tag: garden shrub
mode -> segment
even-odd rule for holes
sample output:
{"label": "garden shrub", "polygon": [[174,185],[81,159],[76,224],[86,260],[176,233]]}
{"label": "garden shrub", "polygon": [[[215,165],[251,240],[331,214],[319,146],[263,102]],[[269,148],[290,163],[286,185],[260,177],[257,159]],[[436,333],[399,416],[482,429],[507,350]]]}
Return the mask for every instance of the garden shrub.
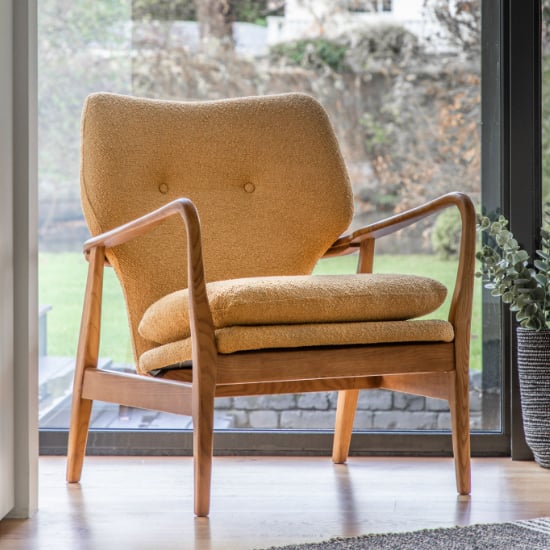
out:
{"label": "garden shrub", "polygon": [[434,225],[432,233],[432,248],[439,258],[447,260],[458,258],[461,230],[461,221],[460,212],[454,208],[450,208],[443,211],[437,218]]}
{"label": "garden shrub", "polygon": [[301,66],[310,69],[320,69],[324,67],[328,67],[336,72],[346,72],[347,66],[345,59],[347,48],[338,42],[323,38],[307,39],[278,44],[272,47],[270,51],[271,60],[275,62],[285,62],[290,65]]}

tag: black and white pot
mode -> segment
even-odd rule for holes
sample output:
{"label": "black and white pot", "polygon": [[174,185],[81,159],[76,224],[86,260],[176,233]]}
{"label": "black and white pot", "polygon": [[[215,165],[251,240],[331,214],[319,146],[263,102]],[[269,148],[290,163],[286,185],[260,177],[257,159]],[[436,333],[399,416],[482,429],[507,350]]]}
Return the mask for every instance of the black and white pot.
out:
{"label": "black and white pot", "polygon": [[536,331],[518,327],[516,333],[517,341],[519,381],[524,430],[527,443],[533,453],[536,462],[542,467],[550,468],[550,329]]}

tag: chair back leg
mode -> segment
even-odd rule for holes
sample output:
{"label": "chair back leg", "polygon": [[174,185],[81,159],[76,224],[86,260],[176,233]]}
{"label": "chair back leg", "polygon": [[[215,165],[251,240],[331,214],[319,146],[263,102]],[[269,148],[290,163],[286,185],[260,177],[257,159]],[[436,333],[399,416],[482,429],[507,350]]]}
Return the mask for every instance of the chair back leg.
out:
{"label": "chair back leg", "polygon": [[348,457],[355,415],[359,394],[359,390],[343,390],[338,392],[338,396],[334,436],[332,458],[333,462],[337,464],[345,463]]}

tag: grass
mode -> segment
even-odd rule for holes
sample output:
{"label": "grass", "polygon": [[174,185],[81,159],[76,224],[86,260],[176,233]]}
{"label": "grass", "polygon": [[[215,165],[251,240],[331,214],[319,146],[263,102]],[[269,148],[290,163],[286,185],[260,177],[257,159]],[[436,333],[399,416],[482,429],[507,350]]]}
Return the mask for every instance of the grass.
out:
{"label": "grass", "polygon": [[[81,253],[41,253],[39,257],[39,300],[41,305],[50,304],[52,308],[48,315],[48,355],[75,356],[87,270],[87,263]],[[116,363],[133,363],[133,358],[123,296],[113,271],[106,268],[103,291],[104,303],[102,318],[102,333],[100,349],[100,356],[112,358]],[[378,255],[375,262],[375,271],[389,273],[407,273],[430,276],[440,281],[449,289],[453,288],[457,262],[442,260],[430,255],[413,254],[415,255]],[[481,320],[481,283],[476,283],[472,329],[471,366],[473,370],[481,370],[482,325]],[[321,260],[314,273],[321,274],[351,273],[355,271],[356,257],[350,256]],[[450,292],[440,309],[428,317],[446,318],[450,301]]]}
{"label": "grass", "polygon": [[[49,356],[75,356],[76,352],[88,265],[81,253],[40,253],[39,258],[39,303],[43,305],[50,304],[52,308],[48,315],[47,347]],[[133,363],[129,329],[126,314],[124,301],[120,287],[112,269],[106,269],[104,279],[100,356],[112,358],[115,362]]]}

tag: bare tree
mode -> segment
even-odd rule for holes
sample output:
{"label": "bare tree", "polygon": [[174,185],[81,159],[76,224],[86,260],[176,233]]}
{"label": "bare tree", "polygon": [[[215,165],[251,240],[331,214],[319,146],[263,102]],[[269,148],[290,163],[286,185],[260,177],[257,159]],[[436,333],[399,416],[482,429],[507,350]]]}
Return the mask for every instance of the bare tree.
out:
{"label": "bare tree", "polygon": [[234,7],[231,0],[195,0],[196,11],[200,35],[202,42],[214,42],[225,47],[233,47],[234,43],[233,36]]}
{"label": "bare tree", "polygon": [[481,0],[425,0],[424,5],[427,9],[432,11],[433,15],[446,31],[452,43],[459,47],[466,55],[478,56],[481,50]]}

